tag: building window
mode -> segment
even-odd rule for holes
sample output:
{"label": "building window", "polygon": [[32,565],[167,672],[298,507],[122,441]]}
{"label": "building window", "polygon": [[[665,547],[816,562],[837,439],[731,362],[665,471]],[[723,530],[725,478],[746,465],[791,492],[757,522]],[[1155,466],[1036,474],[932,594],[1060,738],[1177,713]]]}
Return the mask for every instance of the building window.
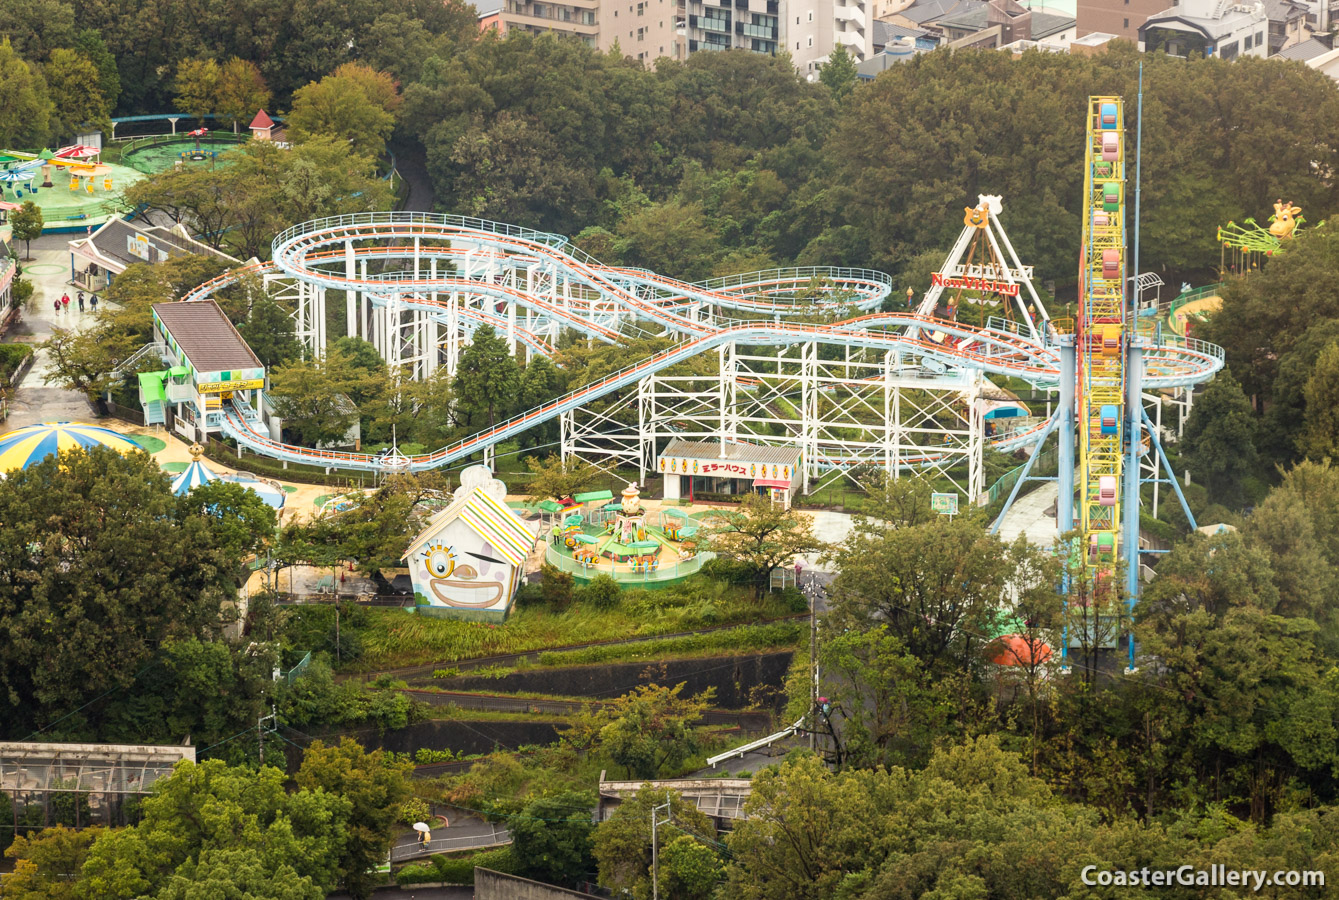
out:
{"label": "building window", "polygon": [[592,11],[581,11],[581,24],[588,25],[595,25],[595,13]]}
{"label": "building window", "polygon": [[813,46],[813,38],[812,36],[808,38],[807,44],[808,48]]}
{"label": "building window", "polygon": [[637,39],[639,42],[645,39],[645,33],[646,29],[643,27],[637,29]]}
{"label": "building window", "polygon": [[643,16],[645,9],[646,3],[642,2],[637,4],[636,8],[636,12],[638,16]]}
{"label": "building window", "polygon": [[1129,18],[1123,18],[1123,28],[1127,30],[1130,26],[1130,22]]}
{"label": "building window", "polygon": [[1255,41],[1256,46],[1263,46],[1264,42],[1264,31],[1256,32]]}
{"label": "building window", "polygon": [[808,22],[813,22],[813,13],[811,10],[808,14]]}
{"label": "building window", "polygon": [[1220,45],[1218,55],[1225,60],[1229,60],[1235,58],[1238,54],[1238,43],[1235,41]]}
{"label": "building window", "polygon": [[1252,40],[1252,35],[1247,35],[1243,43],[1243,49],[1248,51],[1253,47]]}

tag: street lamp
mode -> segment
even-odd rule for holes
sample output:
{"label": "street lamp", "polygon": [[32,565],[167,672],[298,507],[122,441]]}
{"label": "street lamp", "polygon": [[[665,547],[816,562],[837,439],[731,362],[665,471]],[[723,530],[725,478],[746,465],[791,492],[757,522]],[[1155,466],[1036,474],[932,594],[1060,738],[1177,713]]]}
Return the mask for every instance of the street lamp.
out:
{"label": "street lamp", "polygon": [[[811,688],[811,709],[813,709],[818,689],[818,662],[816,652],[816,613],[815,592],[804,592],[809,602],[810,622],[810,662],[813,673]],[[803,561],[797,559],[795,564],[796,584],[803,591],[800,585],[800,580],[804,567]],[[809,731],[811,752],[816,749],[816,737],[815,730],[811,727]]]}

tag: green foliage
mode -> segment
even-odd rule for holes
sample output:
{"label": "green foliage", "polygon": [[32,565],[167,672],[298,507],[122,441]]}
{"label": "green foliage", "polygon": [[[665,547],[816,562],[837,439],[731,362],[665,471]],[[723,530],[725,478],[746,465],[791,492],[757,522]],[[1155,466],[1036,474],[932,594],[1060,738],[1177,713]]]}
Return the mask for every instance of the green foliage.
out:
{"label": "green foliage", "polygon": [[[715,829],[710,820],[675,791],[644,785],[636,794],[619,805],[611,817],[597,827],[593,841],[593,853],[598,865],[599,884],[615,892],[628,891],[639,900],[648,900],[651,896],[650,872],[651,864],[651,817],[653,808],[669,802],[672,824],[658,827],[658,840],[668,843],[681,836],[688,837],[695,843],[715,840]],[[699,873],[704,864],[698,850],[681,845],[676,852],[679,860],[678,880],[686,887],[696,888],[701,882]]]}
{"label": "green foliage", "polygon": [[0,343],[0,383],[8,384],[9,380],[20,364],[26,359],[32,356],[33,350],[31,345],[16,343]]}
{"label": "green foliage", "polygon": [[0,145],[11,147],[38,145],[46,140],[52,108],[45,79],[37,68],[21,57],[7,38],[0,40],[0,92],[6,99],[5,111],[0,114]]}
{"label": "green foliage", "polygon": [[295,338],[293,320],[278,303],[266,297],[253,304],[245,320],[237,325],[238,331],[265,367],[270,370],[298,359],[301,353],[301,346]]}
{"label": "green foliage", "polygon": [[701,634],[638,642],[634,644],[590,647],[566,651],[550,651],[539,654],[539,665],[553,667],[660,658],[672,655],[677,658],[723,651],[744,652],[757,651],[796,646],[804,636],[805,628],[799,624],[787,622],[762,625],[747,625],[736,628],[717,630]]}
{"label": "green foliage", "polygon": [[509,354],[506,342],[489,326],[481,326],[474,331],[469,345],[461,355],[453,387],[461,405],[466,425],[475,430],[491,427],[513,407],[520,384],[520,370],[514,357]]}
{"label": "green foliage", "polygon": [[619,584],[610,576],[606,574],[599,574],[588,583],[577,588],[574,593],[574,601],[579,604],[588,604],[599,610],[607,610],[612,609],[618,605],[621,591]]}
{"label": "green foliage", "polygon": [[588,710],[574,720],[570,729],[564,733],[564,740],[580,749],[597,747],[617,764],[626,767],[630,778],[653,779],[664,770],[676,768],[700,749],[699,738],[693,727],[701,718],[715,692],[712,688],[692,698],[680,697],[685,684],[681,683],[672,688],[654,684],[643,685],[593,711]]}
{"label": "green foliage", "polygon": [[356,898],[367,897],[378,880],[373,871],[385,857],[393,841],[392,829],[398,808],[410,795],[408,776],[411,767],[407,764],[392,764],[385,760],[381,751],[366,752],[354,741],[344,737],[338,746],[327,747],[320,741],[313,742],[306,751],[296,779],[299,788],[339,797],[350,805],[350,810],[335,863],[340,882]]}
{"label": "green foliage", "polygon": [[9,218],[14,239],[25,241],[25,253],[30,257],[30,240],[40,237],[44,224],[42,210],[30,200],[25,200],[19,209],[14,211]]}
{"label": "green foliage", "polygon": [[571,574],[551,566],[546,562],[541,565],[541,599],[552,608],[560,610],[568,607],[573,599],[575,580]]}
{"label": "green foliage", "polygon": [[110,104],[102,92],[102,74],[88,57],[76,50],[60,48],[52,51],[44,70],[53,104],[50,126],[51,131],[58,140],[72,138],[83,129],[110,130]]}
{"label": "green foliage", "polygon": [[16,835],[4,855],[15,860],[14,872],[5,878],[5,894],[24,900],[77,900],[80,896],[78,880],[69,878],[69,873],[78,873],[88,856],[89,848],[105,833],[101,827],[72,830],[59,823],[55,828],[46,829],[32,836]]}
{"label": "green foliage", "polygon": [[857,84],[857,74],[855,60],[847,51],[844,44],[838,44],[819,71],[819,81],[831,91],[836,99],[840,101],[849,96]]}
{"label": "green foliage", "polygon": [[1254,440],[1256,428],[1249,402],[1228,369],[1224,370],[1209,385],[1195,403],[1182,435],[1182,457],[1195,477],[1202,481],[1209,489],[1211,497],[1227,506],[1240,505],[1242,478],[1254,470],[1256,459]]}
{"label": "green foliage", "polygon": [[400,805],[397,815],[396,821],[404,825],[411,826],[418,822],[426,822],[431,813],[430,808],[427,802],[417,797],[411,797]]}
{"label": "green foliage", "polygon": [[565,792],[537,799],[523,808],[519,816],[508,822],[513,842],[512,851],[517,863],[517,874],[542,881],[561,885],[574,886],[594,866],[591,851],[591,836],[595,828],[590,819],[595,800],[589,793]]}
{"label": "green foliage", "polygon": [[826,549],[826,545],[814,536],[812,517],[795,511],[782,509],[760,495],[752,494],[745,498],[736,510],[716,511],[703,535],[708,549],[720,558],[741,566],[749,573],[757,596],[761,596],[769,583],[773,571],[779,567],[789,565],[797,556]]}
{"label": "green foliage", "polygon": [[318,82],[314,82],[294,92],[292,111],[285,122],[298,142],[317,135],[351,145],[353,152],[375,158],[380,155],[395,125],[397,111],[401,101],[395,81],[387,74],[357,63],[346,63]]}
{"label": "green foliage", "polygon": [[291,794],[284,789],[286,778],[278,769],[267,767],[258,772],[212,760],[197,764],[181,762],[170,777],[159,781],[143,806],[143,818],[138,825],[110,833],[95,843],[83,868],[84,894],[96,897],[140,896],[167,890],[172,897],[195,897],[190,884],[200,881],[241,884],[273,882],[280,890],[266,896],[310,898],[321,896],[336,886],[336,863],[348,828],[362,828],[353,802],[335,792],[315,791],[302,786]]}
{"label": "green foliage", "polygon": [[54,455],[27,469],[9,473],[0,496],[0,569],[11,574],[0,583],[0,629],[8,649],[0,666],[6,710],[0,718],[7,736],[20,737],[105,691],[129,687],[163,640],[211,636],[220,624],[220,608],[233,597],[240,559],[224,545],[204,515],[184,514],[157,463],[144,453],[124,455],[100,447]]}
{"label": "green foliage", "polygon": [[535,457],[526,457],[526,464],[533,476],[527,484],[527,494],[532,497],[555,500],[573,496],[587,487],[603,474],[602,470],[587,461],[574,458],[564,458],[556,454],[551,454],[542,461]]}
{"label": "green foliage", "polygon": [[464,885],[474,885],[474,871],[476,866],[508,874],[517,874],[518,866],[515,853],[508,846],[459,856],[436,856],[431,861],[407,866],[396,874],[396,884],[407,885],[442,882],[449,884]]}

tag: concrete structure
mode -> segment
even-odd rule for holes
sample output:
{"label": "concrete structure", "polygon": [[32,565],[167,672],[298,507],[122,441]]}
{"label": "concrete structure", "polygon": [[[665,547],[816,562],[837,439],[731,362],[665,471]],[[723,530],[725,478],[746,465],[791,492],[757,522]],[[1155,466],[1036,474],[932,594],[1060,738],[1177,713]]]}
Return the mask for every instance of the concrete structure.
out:
{"label": "concrete structure", "polygon": [[524,575],[525,562],[537,539],[538,527],[525,522],[505,504],[506,486],[484,466],[473,466],[461,473],[461,488],[455,492],[452,504],[433,517],[407,549],[402,559],[408,562],[419,614],[497,622],[504,622]]}
{"label": "concrete structure", "polygon": [[607,821],[623,800],[633,796],[647,784],[657,789],[670,789],[679,793],[685,800],[694,804],[703,814],[712,819],[719,831],[732,831],[736,822],[744,817],[744,805],[751,793],[752,781],[746,778],[692,778],[648,781],[606,781],[602,771],[598,791],[598,805],[595,817],[597,822]]}
{"label": "concrete structure", "polygon": [[1185,0],[1149,17],[1139,29],[1140,44],[1147,52],[1162,51],[1174,56],[1186,57],[1193,54],[1231,59],[1246,55],[1264,57],[1269,56],[1268,41],[1269,20],[1263,2],[1232,3],[1228,0]]}
{"label": "concrete structure", "polygon": [[1148,18],[1167,9],[1167,0],[1077,0],[1076,15],[1077,37],[1097,32],[1104,33],[1133,42],[1140,41],[1139,30]]}
{"label": "concrete structure", "polygon": [[675,438],[669,442],[659,457],[655,468],[664,476],[664,500],[678,500],[686,494],[691,497],[696,493],[744,494],[758,492],[789,508],[800,479],[800,451],[794,448],[765,446],[741,442],[694,442]]}
{"label": "concrete structure", "polygon": [[232,266],[239,265],[240,261],[192,238],[184,225],[144,227],[119,218],[111,218],[88,237],[69,242],[70,256],[70,280],[85,290],[100,291],[111,285],[115,277],[131,265],[145,262],[155,264],[186,255],[212,256]]}
{"label": "concrete structure", "polygon": [[596,900],[596,895],[579,892],[516,876],[501,873],[475,866],[474,900],[574,900],[574,898],[588,898]]}
{"label": "concrete structure", "polygon": [[869,0],[733,0],[686,0],[685,40],[687,53],[738,48],[763,53],[788,52],[798,72],[815,77],[822,64],[838,46],[843,46],[858,64],[874,56],[874,34]]}
{"label": "concrete structure", "polygon": [[1306,60],[1307,65],[1327,75],[1333,79],[1339,82],[1339,49],[1334,49]]}
{"label": "concrete structure", "polygon": [[1105,32],[1092,32],[1080,36],[1069,42],[1068,49],[1071,54],[1082,55],[1092,55],[1105,52],[1110,41],[1119,39],[1116,35]]}
{"label": "concrete structure", "polygon": [[623,54],[641,60],[648,66],[661,56],[676,56],[676,27],[679,8],[674,0],[566,0],[557,3],[547,0],[504,0],[503,4],[490,3],[480,11],[480,29],[495,28],[503,34],[516,29],[536,34],[551,32],[575,37],[592,47],[607,52],[617,46]]}

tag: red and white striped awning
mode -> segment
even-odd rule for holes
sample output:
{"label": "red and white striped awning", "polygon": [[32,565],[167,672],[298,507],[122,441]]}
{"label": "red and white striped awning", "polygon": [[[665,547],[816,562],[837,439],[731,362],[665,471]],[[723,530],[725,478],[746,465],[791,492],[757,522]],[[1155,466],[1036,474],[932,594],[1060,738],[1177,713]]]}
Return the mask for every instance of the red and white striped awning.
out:
{"label": "red and white striped awning", "polygon": [[60,149],[54,153],[54,158],[65,159],[83,159],[98,156],[101,152],[99,148],[94,147],[87,145],[72,145]]}
{"label": "red and white striped awning", "polygon": [[788,489],[792,486],[789,479],[767,478],[756,478],[752,484],[756,487],[762,487]]}

